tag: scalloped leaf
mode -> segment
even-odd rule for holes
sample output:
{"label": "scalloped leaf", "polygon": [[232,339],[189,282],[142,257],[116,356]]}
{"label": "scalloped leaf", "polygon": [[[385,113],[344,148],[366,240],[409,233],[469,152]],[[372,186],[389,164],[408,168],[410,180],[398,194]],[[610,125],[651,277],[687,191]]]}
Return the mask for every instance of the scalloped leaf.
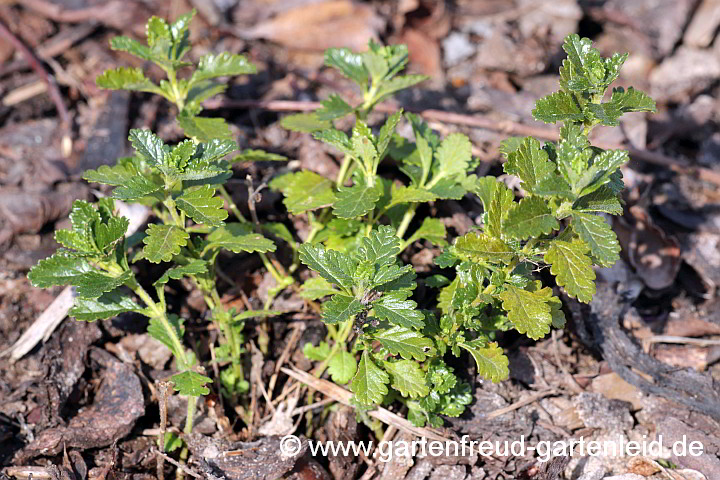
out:
{"label": "scalloped leaf", "polygon": [[153,263],[169,262],[174,256],[180,254],[181,248],[186,245],[190,235],[184,230],[173,225],[165,225],[151,224],[146,231],[147,236],[142,239],[145,246],[142,251],[136,258],[143,258]]}
{"label": "scalloped leaf", "polygon": [[354,394],[355,400],[360,404],[366,406],[370,406],[381,403],[384,397],[388,392],[387,385],[390,381],[388,374],[378,367],[370,356],[366,349],[362,354],[355,376],[353,377],[350,389]]}
{"label": "scalloped leaf", "polygon": [[545,256],[545,262],[551,265],[551,272],[556,278],[558,285],[563,286],[568,294],[584,303],[589,303],[596,291],[594,280],[596,276],[592,266],[592,261],[588,254],[590,249],[586,243],[579,239],[575,239],[570,242],[561,240],[554,240]]}

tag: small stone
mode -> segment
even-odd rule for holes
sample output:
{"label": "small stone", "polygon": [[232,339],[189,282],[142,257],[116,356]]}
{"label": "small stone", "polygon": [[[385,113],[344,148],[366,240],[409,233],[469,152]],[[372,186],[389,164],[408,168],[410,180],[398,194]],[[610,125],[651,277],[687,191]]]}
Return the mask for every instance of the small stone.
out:
{"label": "small stone", "polygon": [[475,48],[472,44],[468,35],[458,32],[453,32],[443,40],[444,59],[447,66],[453,66],[458,64],[471,56],[475,53]]}

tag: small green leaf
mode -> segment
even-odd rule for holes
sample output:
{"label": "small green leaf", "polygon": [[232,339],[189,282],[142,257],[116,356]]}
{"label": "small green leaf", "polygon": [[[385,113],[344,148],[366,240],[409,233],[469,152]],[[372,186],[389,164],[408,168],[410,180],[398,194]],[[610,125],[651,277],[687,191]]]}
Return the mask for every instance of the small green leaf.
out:
{"label": "small green leaf", "polygon": [[99,298],[103,293],[111,291],[128,281],[132,276],[132,272],[128,270],[117,276],[110,276],[96,270],[86,259],[74,256],[66,251],[58,251],[52,256],[40,261],[29,271],[28,276],[33,286],[44,288],[59,285],[72,285],[76,287],[77,296],[84,298]]}
{"label": "small green leaf", "polygon": [[333,295],[340,292],[332,287],[332,285],[328,281],[321,277],[314,277],[305,281],[302,286],[299,295],[303,298],[311,300],[316,300],[326,296]]}
{"label": "small green leaf", "polygon": [[75,298],[73,306],[69,312],[69,315],[80,321],[94,321],[107,319],[129,311],[140,311],[142,308],[127,295],[123,293],[118,289],[103,294],[97,298]]}
{"label": "small green leaf", "polygon": [[246,149],[232,159],[232,163],[256,162],[267,161],[288,161],[287,157],[278,154],[256,149]]}
{"label": "small green leaf", "polygon": [[420,227],[413,233],[408,242],[410,244],[418,240],[423,239],[427,240],[433,244],[433,245],[442,247],[447,245],[446,237],[447,235],[446,228],[442,221],[436,218],[426,217]]}
{"label": "small green leaf", "polygon": [[623,212],[623,207],[617,195],[612,189],[607,186],[603,186],[593,192],[578,199],[573,206],[573,210],[586,213],[595,212],[602,212],[620,216]]}
{"label": "small green leaf", "polygon": [[165,164],[165,158],[170,150],[158,136],[146,129],[131,129],[129,135],[129,139],[135,151],[151,165],[159,168]]}
{"label": "small green leaf", "polygon": [[390,374],[391,382],[391,386],[400,392],[403,397],[415,398],[427,396],[430,391],[425,379],[425,375],[417,362],[410,360],[399,360],[394,362],[384,361],[383,365],[386,371]]}
{"label": "small green leaf", "polygon": [[551,265],[551,272],[556,278],[557,284],[564,287],[567,293],[584,303],[589,303],[596,290],[594,282],[596,275],[592,268],[592,261],[588,254],[590,249],[586,243],[578,239],[571,241],[554,240],[545,256],[545,261]]}
{"label": "small green leaf", "polygon": [[605,267],[611,267],[619,258],[619,253],[621,249],[615,234],[603,217],[595,215],[577,212],[573,212],[572,228],[586,244],[590,247],[590,251],[593,257],[597,260],[599,264]]}
{"label": "small green leaf", "polygon": [[333,204],[333,213],[340,218],[354,218],[362,216],[373,210],[381,195],[381,189],[379,184],[369,186],[363,179],[351,187],[340,186],[336,195],[336,200]]}
{"label": "small green leaf", "polygon": [[157,317],[151,317],[148,325],[147,332],[150,336],[165,345],[173,354],[176,358],[182,356],[182,352],[178,352],[176,348],[177,346],[173,340],[173,336],[177,337],[181,342],[184,335],[184,319],[174,314],[168,314],[166,318],[170,331],[166,327],[161,318]]}
{"label": "small green leaf", "polygon": [[134,165],[134,158],[119,159],[115,166],[102,165],[97,170],[86,170],[83,174],[83,178],[89,182],[99,183],[114,186],[123,185],[133,178],[137,176],[138,172]]}
{"label": "small green leaf", "polygon": [[325,130],[332,127],[331,121],[319,119],[317,113],[299,113],[284,116],[281,120],[280,123],[283,128],[293,131],[309,133]]}
{"label": "small green leaf", "polygon": [[124,217],[109,217],[106,223],[97,223],[95,229],[95,242],[100,250],[107,253],[109,251],[109,247],[114,247],[117,241],[123,238],[129,226],[129,220]]}
{"label": "small green leaf", "polygon": [[323,107],[315,112],[316,117],[321,121],[329,121],[346,116],[355,110],[348,104],[337,94],[333,94],[326,100],[322,101]]}
{"label": "small green leaf", "polygon": [[165,96],[165,92],[158,86],[144,76],[142,69],[136,68],[119,67],[114,69],[109,69],[95,79],[98,87],[106,89],[119,90],[125,90],[147,92]]}
{"label": "small green leaf", "polygon": [[366,349],[362,354],[356,373],[352,380],[350,388],[354,395],[356,401],[360,404],[366,406],[371,406],[382,402],[383,398],[388,392],[387,385],[390,380],[388,375],[374,363]]}
{"label": "small green leaf", "polygon": [[329,282],[349,290],[354,285],[355,281],[354,277],[356,268],[356,264],[346,255],[333,250],[327,250],[322,246],[318,245],[304,244],[299,247],[300,261],[314,271],[318,273]]}
{"label": "small green leaf", "polygon": [[466,175],[469,163],[472,159],[472,145],[469,139],[466,135],[459,133],[452,133],[445,138],[441,143],[437,151],[436,156],[438,164],[438,171],[434,176],[443,176]]}
{"label": "small green leaf", "polygon": [[207,184],[193,190],[184,192],[181,196],[176,199],[177,207],[190,217],[195,223],[204,224],[211,226],[219,226],[224,224],[223,220],[228,217],[228,212],[223,208],[224,202],[222,198],[214,197],[215,189]]}
{"label": "small green leaf", "polygon": [[331,300],[323,305],[323,321],[327,324],[335,324],[344,322],[361,312],[365,310],[366,307],[358,300],[356,298],[340,294],[336,294],[331,299]]}
{"label": "small green leaf", "polygon": [[433,356],[435,353],[432,340],[424,336],[419,332],[409,328],[397,325],[390,328],[372,334],[372,338],[377,340],[393,355],[399,355],[404,359],[408,360],[413,359],[419,361],[425,361],[427,357]]}
{"label": "small green leaf", "polygon": [[327,342],[322,342],[316,347],[309,342],[304,345],[303,350],[304,355],[309,359],[315,361],[324,361],[330,354],[331,350]]}
{"label": "small green leaf", "polygon": [[147,44],[151,47],[157,43],[158,39],[164,39],[172,42],[172,38],[169,26],[165,20],[156,16],[151,16],[146,25]]}
{"label": "small green leaf", "polygon": [[505,380],[509,377],[509,361],[508,357],[504,355],[503,350],[494,342],[485,345],[477,342],[459,343],[460,347],[468,351],[474,357],[477,367],[477,373],[495,383]]}
{"label": "small green leaf", "polygon": [[503,235],[503,223],[510,210],[514,205],[514,193],[503,183],[497,182],[492,199],[484,217],[485,221],[485,233],[496,238],[501,238]]}
{"label": "small green leaf", "polygon": [[127,180],[121,185],[115,188],[112,193],[113,198],[124,201],[133,201],[153,194],[161,190],[163,186],[144,176],[135,176]]}
{"label": "small green leaf", "polygon": [[413,74],[396,77],[386,81],[383,81],[377,91],[375,98],[379,101],[401,90],[409,88],[422,82],[428,79],[427,75]]}
{"label": "small green leaf", "polygon": [[333,146],[346,155],[353,156],[352,144],[350,140],[344,132],[333,128],[329,128],[321,131],[313,132],[313,138]]}
{"label": "small green leaf", "polygon": [[153,61],[153,56],[149,47],[135,40],[125,36],[116,36],[110,40],[110,45],[113,50],[125,51],[144,60]]}
{"label": "small green leaf", "polygon": [[186,245],[190,235],[184,230],[173,225],[165,225],[151,224],[146,231],[147,236],[143,240],[145,246],[139,256],[153,263],[158,263],[171,261],[172,257],[180,253],[182,247]]}
{"label": "small green leaf", "polygon": [[409,328],[415,328],[420,329],[424,327],[424,316],[422,312],[417,309],[417,304],[412,300],[406,299],[407,295],[403,292],[391,292],[384,295],[372,304],[376,316],[382,320],[387,320],[393,324]]}
{"label": "small green leaf", "polygon": [[178,280],[186,276],[192,276],[201,274],[207,272],[207,261],[199,259],[193,259],[188,264],[175,267],[169,269],[157,280],[152,285],[156,287],[166,284],[172,279]]}
{"label": "small green leaf", "polygon": [[219,118],[199,117],[183,112],[175,118],[178,124],[182,129],[187,137],[194,138],[201,142],[208,142],[214,139],[231,139],[232,135],[229,126],[223,118]]}
{"label": "small green leaf", "polygon": [[235,223],[229,223],[216,229],[207,236],[208,244],[205,249],[222,248],[237,253],[245,252],[249,253],[275,251],[276,247],[272,241],[253,231],[247,224]]}
{"label": "small green leaf", "polygon": [[551,308],[548,302],[552,295],[552,290],[549,288],[544,288],[540,290],[531,292],[514,286],[510,284],[505,284],[506,290],[498,295],[502,301],[503,309],[508,312],[508,319],[519,333],[526,334],[529,338],[537,340],[550,332],[550,326],[552,322]]}
{"label": "small green leaf", "polygon": [[172,376],[171,380],[174,384],[174,390],[181,395],[192,396],[200,396],[207,395],[211,392],[205,385],[212,383],[212,379],[208,377],[192,371],[185,371]]}
{"label": "small green leaf", "polygon": [[361,88],[366,89],[369,82],[368,73],[363,64],[363,55],[354,53],[349,48],[331,48],[326,50],[324,58],[326,66],[332,67],[338,70],[345,76],[360,86]]}
{"label": "small green leaf", "polygon": [[180,448],[184,445],[182,438],[177,434],[173,432],[165,432],[164,439],[163,452],[170,453]]}
{"label": "small green leaf", "polygon": [[522,240],[549,234],[551,231],[559,229],[560,225],[545,200],[540,197],[532,196],[523,199],[511,208],[504,222],[504,232],[510,237]]}
{"label": "small green leaf", "polygon": [[504,165],[504,171],[509,174],[515,175],[523,181],[523,188],[528,191],[532,192],[534,188],[542,180],[550,176],[554,172],[556,167],[549,159],[547,151],[542,148],[539,141],[531,137],[525,138],[517,149],[507,155],[507,161]]}
{"label": "small green leaf", "polygon": [[500,239],[481,234],[471,232],[457,239],[452,249],[453,253],[462,258],[478,261],[499,261],[505,263],[509,263],[516,253],[504,242]]}
{"label": "small green leaf", "polygon": [[391,208],[397,205],[408,203],[421,203],[433,201],[439,198],[433,193],[423,188],[419,188],[412,186],[405,186],[397,187],[393,182],[391,189],[391,198],[389,203],[386,208]]}
{"label": "small green leaf", "polygon": [[348,383],[356,373],[357,369],[357,363],[353,355],[344,350],[340,350],[331,358],[327,365],[329,374],[330,374],[334,383],[342,385]]}
{"label": "small green leaf", "polygon": [[280,190],[285,197],[283,202],[290,213],[296,215],[308,211],[331,205],[335,202],[336,198],[333,189],[333,182],[328,179],[308,170],[303,170],[299,172],[292,173],[277,177],[270,182],[270,187],[276,190]]}
{"label": "small green leaf", "polygon": [[189,85],[205,80],[222,76],[233,76],[247,74],[253,74],[257,72],[257,68],[242,55],[236,54],[231,54],[227,52],[223,52],[218,54],[209,53],[200,58],[197,67],[190,78]]}
{"label": "small green leaf", "polygon": [[559,121],[574,121],[578,122],[584,120],[584,115],[580,107],[573,96],[569,93],[563,91],[559,91],[537,100],[535,109],[531,113],[536,120],[546,123],[555,123]]}
{"label": "small green leaf", "polygon": [[396,255],[400,252],[400,247],[401,241],[396,235],[395,229],[389,226],[381,225],[378,229],[372,232],[369,237],[365,237],[361,240],[362,244],[358,249],[358,259],[365,260],[375,265],[376,268],[394,263]]}

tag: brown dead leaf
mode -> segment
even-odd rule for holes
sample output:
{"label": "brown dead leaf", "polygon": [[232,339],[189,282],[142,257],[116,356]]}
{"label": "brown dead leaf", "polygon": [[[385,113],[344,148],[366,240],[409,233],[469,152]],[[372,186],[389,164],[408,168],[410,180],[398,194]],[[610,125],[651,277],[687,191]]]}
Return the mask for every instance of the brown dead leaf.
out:
{"label": "brown dead leaf", "polygon": [[372,6],[345,0],[328,0],[299,6],[282,13],[269,20],[258,25],[248,31],[238,32],[239,36],[249,39],[266,39],[294,49],[320,51],[333,47],[346,47],[356,50],[365,50],[370,39],[378,40],[378,31],[384,27],[384,20],[378,16]]}
{"label": "brown dead leaf", "polygon": [[[634,267],[636,272],[648,288],[656,290],[661,290],[672,285],[679,271],[682,262],[681,251],[678,241],[672,236],[666,235],[664,231],[653,224],[651,218],[641,206],[634,206],[630,208],[632,218],[625,217],[614,222],[614,226],[623,250],[627,253],[630,264]],[[626,220],[634,221],[634,225],[629,225]]]}
{"label": "brown dead leaf", "polygon": [[425,74],[438,81],[442,81],[444,75],[444,71],[442,67],[442,59],[441,50],[438,42],[419,30],[408,28],[403,31],[402,35],[398,38],[397,42],[408,45],[410,63],[421,73]]}
{"label": "brown dead leaf", "polygon": [[140,380],[130,367],[122,363],[104,350],[93,348],[90,353],[90,358],[99,365],[102,382],[91,405],[70,419],[67,426],[61,426],[45,430],[38,435],[35,440],[16,455],[16,461],[21,462],[40,455],[54,455],[66,448],[78,448],[83,449],[105,447],[130,433],[137,419],[145,413],[143,393]]}

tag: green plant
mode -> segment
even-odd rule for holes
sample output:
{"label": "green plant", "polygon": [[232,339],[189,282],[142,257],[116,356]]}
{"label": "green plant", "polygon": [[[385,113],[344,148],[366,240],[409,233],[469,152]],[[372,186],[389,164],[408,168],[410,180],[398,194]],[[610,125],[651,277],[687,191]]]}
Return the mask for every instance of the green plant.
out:
{"label": "green plant", "polygon": [[[70,314],[79,320],[95,321],[133,310],[150,318],[148,333],[168,347],[174,356],[178,373],[171,378],[176,391],[189,397],[186,431],[191,431],[197,396],[207,394],[210,379],[198,365],[195,354],[183,345],[184,319],[168,312],[164,289],[169,280],[190,279],[202,293],[221,336],[220,346],[216,351],[217,360],[231,364],[219,372],[224,394],[234,399],[249,388],[243,370],[244,320],[250,317],[275,315],[271,310],[239,312],[224,308],[216,287],[216,258],[222,250],[234,252],[258,252],[267,266],[280,282],[284,281],[265,254],[276,250],[275,244],[256,231],[256,226],[245,220],[222,185],[232,176],[231,163],[262,160],[284,160],[284,157],[255,150],[246,150],[229,161],[224,159],[238,149],[223,119],[198,117],[202,101],[226,89],[225,85],[213,81],[216,77],[252,73],[256,70],[242,55],[210,54],[203,56],[187,78],[178,78],[177,70],[193,66],[183,59],[190,47],[188,27],[194,11],[169,24],[154,16],[147,24],[147,46],[126,37],[113,38],[111,47],[153,62],[166,72],[168,78],[155,85],[138,69],[121,67],[107,71],[97,79],[99,87],[158,93],[178,106],[178,123],[190,138],[171,148],[149,130],[131,130],[129,137],[136,156],[119,159],[116,164],[84,172],[85,180],[115,187],[110,198],[100,199],[95,205],[76,200],[71,215],[72,229],[56,231],[56,240],[65,247],[49,258],[41,261],[28,274],[35,286],[74,285],[77,297]],[[161,223],[150,224],[144,233],[125,238],[128,220],[115,215],[114,200],[142,203],[150,207]],[[154,284],[157,300],[153,299],[137,281],[129,265],[142,259],[154,263],[173,263]],[[229,213],[223,208],[225,198],[239,222],[225,223]],[[126,288],[135,293],[142,305],[135,302]]]}
{"label": "green plant", "polygon": [[[285,157],[250,149],[228,159],[237,148],[225,120],[200,116],[203,101],[225,89],[218,77],[254,73],[255,69],[242,55],[207,54],[195,65],[188,61],[190,13],[170,24],[154,16],[147,24],[147,45],[122,36],[112,40],[112,46],[160,66],[167,78],[155,84],[139,69],[121,67],[107,71],[96,80],[102,88],[134,90],[159,94],[177,106],[177,122],[189,138],[171,147],[148,130],[131,130],[129,137],[136,155],[85,173],[84,179],[114,187],[111,196],[95,202],[75,201],[71,215],[72,229],[56,231],[56,239],[63,247],[29,271],[34,286],[74,285],[77,297],[70,314],[83,321],[103,320],[124,312],[136,312],[149,317],[148,333],[170,348],[179,372],[171,378],[178,393],[189,396],[186,432],[191,430],[197,396],[207,394],[209,381],[192,350],[184,347],[183,319],[169,312],[164,292],[167,282],[187,277],[202,293],[221,338],[216,360],[230,364],[219,372],[223,393],[235,401],[247,388],[242,366],[244,319],[270,315],[273,295],[291,285],[308,301],[323,300],[322,317],[329,331],[325,343],[304,345],[305,356],[318,362],[315,375],[329,374],[336,383],[350,385],[359,412],[393,401],[403,402],[414,425],[442,425],[441,415],[459,416],[472,399],[470,388],[445,361],[446,355],[459,356],[465,351],[475,359],[478,374],[497,382],[508,377],[508,360],[496,341],[498,332],[513,330],[537,340],[565,322],[561,300],[535,274],[545,266],[568,295],[589,303],[595,291],[593,265],[609,266],[617,260],[620,246],[601,214],[621,214],[622,166],[629,158],[623,150],[603,150],[591,145],[588,136],[595,125],[614,125],[625,112],[654,111],[654,102],[639,90],[618,88],[603,102],[627,55],[602,58],[588,40],[571,34],[562,46],[568,55],[560,71],[561,90],[538,101],[533,114],[539,121],[563,123],[558,144],[512,138],[503,143],[504,171],[522,180],[522,199],[495,177],[476,177],[470,139],[456,132],[441,140],[418,115],[394,113],[374,132],[366,121],[378,102],[425,79],[420,75],[401,75],[408,61],[407,47],[370,44],[367,52],[359,54],[346,49],[328,49],[324,61],[357,84],[363,95],[358,105],[333,94],[317,112],[287,116],[281,121],[285,127],[313,133],[314,137],[337,148],[345,157],[335,182],[305,169],[275,177],[269,187],[282,192],[289,214],[307,214],[311,229],[305,242],[299,243],[283,223],[247,222],[224,187],[234,162],[281,160]],[[216,285],[218,256],[221,251],[257,253],[278,284],[262,311],[237,312],[223,306]],[[445,225],[437,218],[416,219],[419,207],[428,202],[462,198],[468,194],[477,195],[484,207],[482,226],[449,242]],[[439,289],[437,298],[419,305],[412,298],[418,279],[413,267],[402,262],[401,253],[420,240],[444,249],[433,261],[445,272],[421,279],[426,287]],[[128,220],[115,215],[115,200],[147,204],[161,222],[150,224],[145,232],[127,237]],[[172,264],[154,284],[156,300],[140,285],[130,265],[140,260]],[[277,247],[263,233],[285,241],[294,252],[294,263],[286,270],[270,257]],[[394,163],[407,179],[404,183],[379,175],[381,162]],[[297,287],[292,276],[302,263],[318,274]],[[349,134],[335,128],[333,121],[354,114],[356,123]],[[412,142],[394,132],[404,117],[415,135]],[[237,220],[229,223],[225,203]]]}
{"label": "green plant", "polygon": [[[597,124],[615,126],[622,113],[655,110],[654,101],[635,89],[614,88],[609,101],[603,102],[607,88],[617,77],[627,54],[603,58],[588,40],[570,34],[562,45],[568,56],[560,70],[561,90],[537,101],[534,118],[548,123],[563,122],[558,143],[542,143],[532,138],[512,138],[503,143],[504,171],[521,179],[524,196],[517,202],[513,191],[494,177],[475,177],[469,138],[453,133],[441,141],[418,116],[406,115],[416,137],[413,143],[393,134],[402,114],[391,115],[375,136],[359,113],[350,136],[331,127],[315,132],[314,137],[338,148],[351,163],[352,185],[347,187],[343,171],[335,184],[311,172],[303,171],[275,179],[271,185],[284,193],[289,212],[295,214],[331,206],[316,218],[308,243],[299,247],[301,261],[321,276],[307,281],[303,287],[304,295],[314,299],[330,296],[323,306],[323,319],[329,330],[328,342],[304,347],[307,357],[322,362],[316,372],[327,370],[337,383],[350,383],[356,405],[367,408],[396,398],[406,403],[411,421],[417,425],[441,425],[439,414],[459,415],[471,399],[468,387],[443,361],[446,352],[456,356],[467,350],[476,362],[478,374],[496,382],[508,377],[508,359],[495,341],[497,331],[514,330],[536,340],[565,323],[561,299],[534,274],[546,266],[568,295],[587,304],[595,292],[593,265],[610,266],[617,260],[620,248],[614,233],[601,214],[621,214],[619,194],[623,188],[620,167],[629,160],[626,150],[605,150],[592,146],[587,136]],[[478,196],[484,207],[483,226],[447,244],[445,226],[437,219],[427,218],[405,239],[419,205],[436,200],[462,198],[467,192]],[[396,258],[399,253],[418,239],[446,248],[434,261],[441,268],[454,270],[454,279],[439,274],[425,279],[428,286],[441,288],[436,302],[421,311],[410,297],[415,286],[415,273]],[[371,72],[363,57],[346,53],[327,62],[364,87]],[[408,178],[408,184],[399,184],[377,175],[377,166],[388,155]],[[334,95],[314,118],[323,120],[335,110],[341,113],[352,111]],[[361,351],[359,364],[355,362],[355,351]]]}

